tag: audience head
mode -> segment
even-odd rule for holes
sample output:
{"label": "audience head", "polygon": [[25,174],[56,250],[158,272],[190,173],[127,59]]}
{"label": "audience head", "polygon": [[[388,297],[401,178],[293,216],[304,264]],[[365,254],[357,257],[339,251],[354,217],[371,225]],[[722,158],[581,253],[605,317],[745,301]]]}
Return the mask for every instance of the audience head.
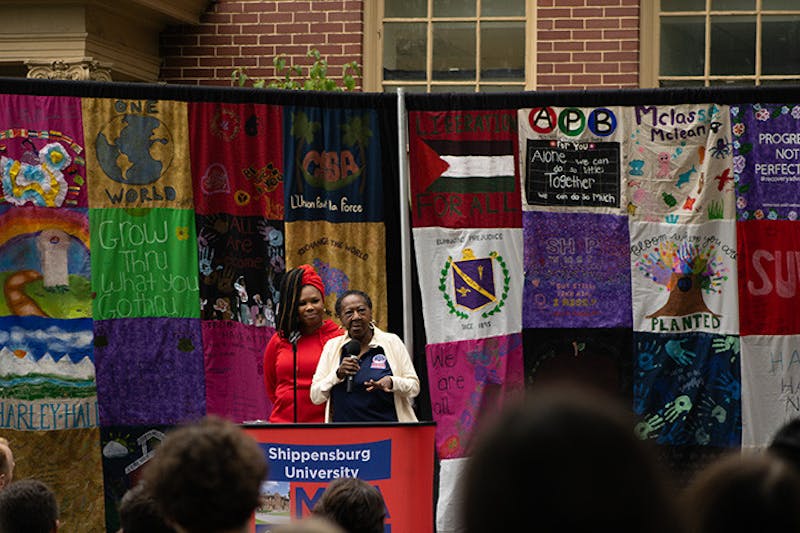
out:
{"label": "audience head", "polygon": [[506,408],[486,430],[477,436],[473,454],[467,465],[462,514],[466,533],[527,530],[535,523],[535,531],[549,533],[562,532],[627,531],[670,532],[679,531],[663,476],[649,446],[635,437],[631,411],[604,396],[567,385],[557,388],[545,388],[524,401]]}
{"label": "audience head", "polygon": [[0,437],[0,490],[3,490],[14,478],[14,455],[11,451],[11,447],[8,443],[8,439]]}
{"label": "audience head", "polygon": [[194,533],[204,533],[236,531],[247,526],[249,519],[259,503],[261,485],[267,474],[267,465],[264,453],[256,442],[231,422],[211,416],[199,422],[187,425],[170,432],[157,450],[146,470],[143,479],[165,518],[176,530]]}
{"label": "audience head", "polygon": [[13,454],[7,439],[0,437],[0,490],[9,484],[10,484],[13,478],[13,473],[15,465]]}
{"label": "audience head", "polygon": [[58,530],[58,507],[55,496],[48,486],[38,480],[26,479],[12,483],[0,493],[0,531],[4,533],[51,533]]}
{"label": "audience head", "polygon": [[270,531],[274,533],[348,533],[329,520],[312,516],[280,526]]}
{"label": "audience head", "polygon": [[145,487],[145,483],[140,483],[125,493],[121,501],[119,510],[121,529],[122,533],[175,533],[175,530],[166,523],[155,501]]}
{"label": "audience head", "polygon": [[313,515],[326,518],[337,524],[348,533],[380,533],[384,532],[385,504],[381,495],[377,489],[361,479],[345,477],[336,479],[330,483],[319,500],[314,507]]}
{"label": "audience head", "polygon": [[800,476],[790,464],[779,458],[769,454],[743,456],[736,452],[724,457],[700,471],[683,495],[690,533],[728,533],[762,531],[800,531]]}
{"label": "audience head", "polygon": [[770,453],[774,454],[791,463],[800,473],[800,418],[794,418],[781,427],[775,435],[768,449]]}

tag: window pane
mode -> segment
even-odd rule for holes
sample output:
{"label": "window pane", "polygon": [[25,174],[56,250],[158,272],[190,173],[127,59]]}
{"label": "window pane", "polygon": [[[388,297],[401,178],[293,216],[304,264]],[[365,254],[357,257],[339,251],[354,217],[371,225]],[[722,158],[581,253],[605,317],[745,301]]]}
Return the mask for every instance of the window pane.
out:
{"label": "window pane", "polygon": [[384,23],[383,60],[384,80],[426,80],[426,29],[424,23]]}
{"label": "window pane", "polygon": [[762,21],[762,74],[770,75],[783,74],[800,74],[800,16],[787,16],[763,16]]}
{"label": "window pane", "polygon": [[800,4],[798,4],[797,0],[762,0],[762,10],[795,10],[800,9]]}
{"label": "window pane", "polygon": [[433,28],[433,49],[432,56],[433,68],[432,79],[437,80],[464,80],[475,79],[476,50],[475,23],[434,23]]}
{"label": "window pane", "polygon": [[467,86],[461,85],[457,86],[451,85],[435,85],[431,87],[431,93],[475,93],[475,86]]}
{"label": "window pane", "polygon": [[755,9],[755,0],[713,0],[712,3],[711,9],[724,11],[731,10],[751,10]]}
{"label": "window pane", "polygon": [[481,80],[524,80],[525,42],[525,30],[523,22],[487,22],[481,24]]}
{"label": "window pane", "polygon": [[525,0],[482,0],[481,7],[481,16],[525,16]]}
{"label": "window pane", "polygon": [[705,0],[661,0],[661,11],[694,11],[705,10]]}
{"label": "window pane", "polygon": [[427,17],[427,0],[384,0],[384,17]]}
{"label": "window pane", "polygon": [[705,18],[700,16],[689,16],[687,17],[662,17],[661,22],[660,65],[660,74],[665,76],[680,75],[703,75],[704,59]]}
{"label": "window pane", "polygon": [[789,85],[796,86],[798,83],[798,78],[791,79],[762,79],[760,83],[762,85]]}
{"label": "window pane", "polygon": [[660,80],[659,85],[661,87],[700,87],[704,86],[704,80]]}
{"label": "window pane", "polygon": [[383,85],[383,93],[396,93],[398,87],[402,87],[406,93],[426,93],[427,91],[426,85],[408,85],[404,86],[388,85]]}
{"label": "window pane", "polygon": [[711,75],[746,75],[755,73],[755,58],[756,20],[754,16],[711,16],[710,71]]}
{"label": "window pane", "polygon": [[481,84],[479,90],[480,92],[489,93],[516,93],[523,92],[525,89],[524,85],[512,85],[508,84],[504,85],[485,85]]}
{"label": "window pane", "polygon": [[433,17],[472,17],[476,16],[476,0],[433,0]]}
{"label": "window pane", "polygon": [[751,79],[741,79],[737,80],[710,80],[709,85],[712,86],[752,86],[755,84],[755,80]]}

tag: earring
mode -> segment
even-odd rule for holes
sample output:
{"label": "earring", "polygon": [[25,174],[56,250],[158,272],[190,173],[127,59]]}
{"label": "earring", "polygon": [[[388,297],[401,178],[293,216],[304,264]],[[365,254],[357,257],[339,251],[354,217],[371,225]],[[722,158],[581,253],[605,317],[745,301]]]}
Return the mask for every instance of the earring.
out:
{"label": "earring", "polygon": [[374,320],[371,320],[369,324],[369,328],[374,331],[376,324]]}

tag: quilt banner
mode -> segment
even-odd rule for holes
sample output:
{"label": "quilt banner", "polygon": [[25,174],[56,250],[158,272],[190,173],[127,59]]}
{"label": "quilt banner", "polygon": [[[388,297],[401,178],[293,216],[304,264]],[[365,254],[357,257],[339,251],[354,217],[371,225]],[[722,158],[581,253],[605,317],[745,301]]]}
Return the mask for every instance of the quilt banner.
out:
{"label": "quilt banner", "polygon": [[687,225],[660,224],[630,221],[632,294],[634,331],[657,333],[672,333],[696,331],[723,334],[739,334],[737,270],[735,236],[736,222],[729,220]]}
{"label": "quilt banner", "polygon": [[59,511],[59,532],[78,533],[103,531],[104,514],[103,475],[99,450],[100,432],[98,428],[52,431],[29,431],[19,432],[11,430],[3,430],[3,437],[7,438],[13,451],[15,463],[14,479],[35,479],[46,483],[56,495]]}
{"label": "quilt banner", "polygon": [[189,319],[141,318],[137,319],[117,319],[94,322],[95,354],[101,425],[172,424],[206,415],[203,353],[200,321]]}
{"label": "quilt banner", "polygon": [[197,243],[193,210],[161,209],[130,210],[126,209],[90,209],[90,227],[94,237],[92,264],[98,274],[92,277],[92,289],[96,296],[92,303],[94,320],[143,317],[177,317],[200,318]]}
{"label": "quilt banner", "polygon": [[694,445],[724,447],[736,447],[741,439],[740,337],[731,335],[713,335],[706,333],[663,334],[634,332],[634,412],[641,418],[635,429],[641,439],[654,439],[661,445]]}
{"label": "quilt banner", "polygon": [[632,332],[630,328],[564,328],[555,329],[523,329],[524,362],[525,368],[524,373],[526,386],[531,387],[556,384],[568,380],[604,391],[611,396],[620,396],[629,404],[632,391]]}
{"label": "quilt banner", "polygon": [[105,512],[105,525],[107,533],[120,530],[119,509],[120,501],[126,492],[140,481],[146,466],[172,426],[162,425],[124,426],[108,425],[100,428],[100,443],[104,488]]}
{"label": "quilt banner", "polygon": [[330,482],[338,477],[357,477],[376,487],[383,497],[386,506],[385,531],[431,531],[433,520],[433,492],[434,424],[340,424],[318,425],[307,424],[254,426],[244,426],[245,431],[258,441],[270,465],[268,480],[262,486],[262,503],[255,513],[255,533],[267,533],[275,526],[308,515]]}
{"label": "quilt banner", "polygon": [[337,297],[347,290],[353,289],[361,290],[369,294],[373,302],[373,317],[380,328],[385,328],[388,320],[388,305],[385,297],[386,291],[386,244],[385,229],[383,223],[338,223],[297,221],[286,224],[286,256],[287,268],[292,268],[302,264],[311,264],[321,277],[325,287],[325,308],[333,314]]}
{"label": "quilt banner", "polygon": [[430,227],[413,229],[418,270],[430,274],[419,276],[425,323],[429,325],[426,332],[428,344],[502,336],[521,332],[523,274],[521,229],[498,228],[494,229],[468,229],[460,230]]}
{"label": "quilt banner", "polygon": [[741,325],[741,335],[762,334],[791,335],[800,333],[800,317],[797,312],[798,276],[800,269],[800,224],[786,220],[770,221],[737,222],[739,261],[739,282]]}
{"label": "quilt banner", "polygon": [[735,217],[733,158],[729,107],[715,104],[694,105],[682,104],[678,105],[646,105],[627,108],[626,121],[630,130],[625,157],[628,201],[627,212],[633,218],[650,222],[685,223],[699,223],[720,219],[730,220]]}
{"label": "quilt banner", "polygon": [[625,202],[621,179],[621,171],[625,125],[621,108],[538,107],[518,110],[520,165],[524,191],[523,208],[527,210],[578,210],[620,215]]}
{"label": "quilt banner", "polygon": [[222,212],[244,216],[257,216],[282,220],[284,215],[283,200],[283,158],[282,107],[262,104],[223,104],[198,102],[189,104],[189,128],[192,133],[189,139],[191,152],[195,209],[198,213],[206,215]]}
{"label": "quilt banner", "polygon": [[2,94],[0,98],[0,138],[3,148],[0,158],[0,200],[16,206],[29,205],[43,207],[87,207],[85,146],[84,142],[80,99],[73,97],[55,97]]}
{"label": "quilt banner", "polygon": [[58,320],[25,315],[25,317],[0,317],[0,428],[24,431],[38,431],[95,427],[99,425],[97,394],[93,348],[92,320],[88,319]]}
{"label": "quilt banner", "polygon": [[221,214],[197,215],[196,224],[198,231],[197,243],[200,278],[200,292],[201,318],[208,320],[234,320],[246,325],[275,327],[275,312],[279,299],[279,277],[285,271],[283,222],[250,216],[236,216]]}
{"label": "quilt banner", "polygon": [[4,288],[0,300],[0,316],[11,315],[49,317],[61,319],[78,318],[91,318],[92,312],[91,265],[89,247],[89,220],[85,209],[27,207],[12,207],[0,205],[0,282]]}
{"label": "quilt banner", "polygon": [[468,454],[471,441],[477,430],[484,423],[498,414],[505,401],[522,393],[524,387],[523,372],[522,339],[521,333],[507,336],[430,345],[426,346],[426,355],[433,413],[437,424],[436,441],[438,456],[442,459],[462,457]]}
{"label": "quilt banner", "polygon": [[800,416],[800,335],[749,335],[741,338],[742,440],[741,444],[743,448],[762,448],[768,445],[779,428],[791,420]]}
{"label": "quilt banner", "polygon": [[284,154],[284,205],[286,221],[375,222],[382,220],[383,194],[381,160],[381,143],[377,112],[371,110],[335,108],[327,109],[312,107],[288,107],[283,110]]}
{"label": "quilt banner", "polygon": [[733,168],[736,181],[736,206],[739,220],[765,219],[772,220],[780,219],[797,220],[800,209],[800,136],[800,105],[788,105],[747,104],[731,107],[733,142]]}
{"label": "quilt banner", "polygon": [[186,209],[194,207],[191,182],[187,106],[185,102],[149,100],[105,99],[86,99],[82,101],[84,132],[87,144],[86,153],[89,190],[89,207],[94,208],[142,208],[165,207]]}
{"label": "quilt banner", "polygon": [[631,298],[628,223],[626,217],[589,213],[555,213],[526,211],[523,215],[525,281],[523,299],[523,328],[581,327],[631,327]]}
{"label": "quilt banner", "polygon": [[411,181],[412,222],[414,227],[439,226],[452,228],[479,227],[519,228],[520,224],[520,193],[517,166],[518,157],[516,116],[514,110],[472,111],[468,110],[436,111],[414,111],[409,113],[409,150]]}
{"label": "quilt banner", "polygon": [[202,335],[205,367],[206,404],[208,414],[215,414],[237,422],[267,420],[272,409],[264,388],[263,358],[266,345],[275,331],[271,328],[258,328],[231,321],[210,320],[202,322]]}

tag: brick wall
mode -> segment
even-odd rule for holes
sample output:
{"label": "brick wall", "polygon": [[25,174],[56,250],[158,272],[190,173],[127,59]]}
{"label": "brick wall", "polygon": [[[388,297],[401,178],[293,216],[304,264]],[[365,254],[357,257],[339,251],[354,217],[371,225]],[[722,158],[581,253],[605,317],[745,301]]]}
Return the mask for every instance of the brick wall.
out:
{"label": "brick wall", "polygon": [[363,14],[363,0],[316,1],[290,0],[217,0],[212,2],[198,25],[186,25],[170,27],[161,34],[161,48],[162,64],[160,80],[168,83],[231,86],[231,73],[235,67],[246,67],[249,77],[270,78],[274,76],[273,59],[277,54],[285,54],[291,64],[305,65],[312,62],[305,56],[310,47],[316,47],[329,64],[329,77],[340,78],[343,64],[353,61],[362,62]]}
{"label": "brick wall", "polygon": [[603,88],[633,88],[639,86],[639,0],[537,0],[537,90]]}

